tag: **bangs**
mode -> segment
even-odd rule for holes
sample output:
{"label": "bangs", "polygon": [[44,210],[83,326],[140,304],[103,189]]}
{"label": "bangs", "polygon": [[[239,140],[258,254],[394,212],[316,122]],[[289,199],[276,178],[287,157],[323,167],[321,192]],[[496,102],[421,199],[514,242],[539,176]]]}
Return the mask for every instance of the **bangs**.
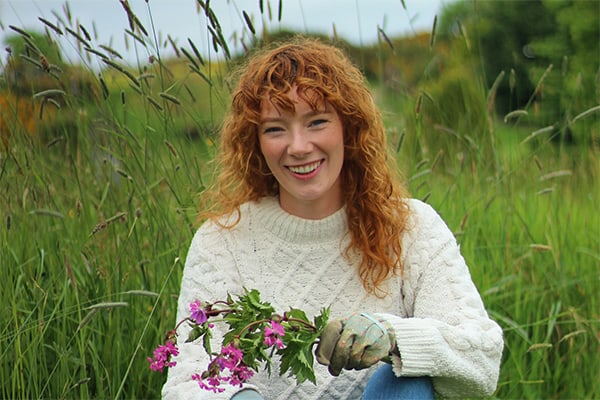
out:
{"label": "bangs", "polygon": [[293,112],[295,108],[294,102],[287,96],[294,87],[302,100],[306,101],[313,110],[317,110],[325,104],[329,102],[337,111],[344,98],[341,94],[345,87],[338,77],[344,74],[345,65],[340,65],[340,61],[333,57],[329,48],[321,46],[308,47],[291,44],[283,47],[277,51],[267,53],[249,63],[245,74],[241,77],[240,86],[234,102],[239,107],[236,111],[254,124],[258,124],[262,106],[267,100],[276,108],[286,112]]}
{"label": "bangs", "polygon": [[321,106],[328,100],[327,91],[327,80],[325,75],[317,68],[312,64],[313,60],[307,59],[308,57],[299,57],[293,52],[282,52],[275,55],[271,61],[266,67],[263,76],[261,88],[257,92],[260,98],[264,101],[268,99],[276,108],[286,112],[293,112],[296,107],[288,95],[291,90],[295,89],[301,99],[308,103],[313,110],[317,110]]}

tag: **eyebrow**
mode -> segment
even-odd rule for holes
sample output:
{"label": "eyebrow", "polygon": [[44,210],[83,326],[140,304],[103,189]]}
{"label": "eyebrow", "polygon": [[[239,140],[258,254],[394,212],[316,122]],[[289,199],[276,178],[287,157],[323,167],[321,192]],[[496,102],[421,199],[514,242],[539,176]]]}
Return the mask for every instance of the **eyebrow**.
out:
{"label": "eyebrow", "polygon": [[[305,118],[323,114],[330,114],[334,113],[334,110],[329,108],[326,108],[322,109],[312,110],[302,115],[301,114],[301,118]],[[285,118],[282,117],[269,117],[265,118],[261,118],[259,122],[262,124],[272,122],[279,122]]]}

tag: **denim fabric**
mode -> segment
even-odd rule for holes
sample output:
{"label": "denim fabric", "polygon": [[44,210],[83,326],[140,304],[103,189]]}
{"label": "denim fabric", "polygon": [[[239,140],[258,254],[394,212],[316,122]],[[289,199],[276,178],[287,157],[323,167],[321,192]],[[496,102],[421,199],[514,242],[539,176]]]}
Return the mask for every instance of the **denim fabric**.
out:
{"label": "denim fabric", "polygon": [[369,380],[363,393],[361,400],[390,400],[425,399],[430,400],[435,399],[434,390],[430,377],[396,377],[393,372],[391,365],[385,364],[376,371]]}
{"label": "denim fabric", "polygon": [[242,390],[234,395],[231,400],[263,400],[263,398],[259,393],[254,390]]}

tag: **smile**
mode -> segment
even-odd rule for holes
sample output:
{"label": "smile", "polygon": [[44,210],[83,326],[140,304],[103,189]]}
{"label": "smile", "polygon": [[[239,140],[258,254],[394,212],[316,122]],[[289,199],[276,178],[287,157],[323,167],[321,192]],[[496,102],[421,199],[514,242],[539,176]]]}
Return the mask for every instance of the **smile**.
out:
{"label": "smile", "polygon": [[308,174],[314,171],[321,165],[322,161],[323,160],[320,160],[315,162],[304,165],[298,166],[288,166],[288,169],[292,172],[298,174]]}

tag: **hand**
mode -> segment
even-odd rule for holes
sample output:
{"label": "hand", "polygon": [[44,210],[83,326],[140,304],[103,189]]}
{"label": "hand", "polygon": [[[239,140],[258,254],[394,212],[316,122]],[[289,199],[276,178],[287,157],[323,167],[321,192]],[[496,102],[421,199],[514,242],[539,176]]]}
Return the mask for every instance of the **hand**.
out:
{"label": "hand", "polygon": [[395,336],[393,330],[388,324],[387,328],[383,323],[372,316],[364,313],[353,315],[345,319],[333,320],[325,327],[316,350],[316,357],[318,362],[328,366],[329,371],[333,376],[338,376],[342,369],[362,369],[367,368],[376,363],[384,357],[388,356],[395,346]]}
{"label": "hand", "polygon": [[264,398],[256,391],[252,389],[245,389],[235,394],[231,399],[232,400],[264,400]]}

